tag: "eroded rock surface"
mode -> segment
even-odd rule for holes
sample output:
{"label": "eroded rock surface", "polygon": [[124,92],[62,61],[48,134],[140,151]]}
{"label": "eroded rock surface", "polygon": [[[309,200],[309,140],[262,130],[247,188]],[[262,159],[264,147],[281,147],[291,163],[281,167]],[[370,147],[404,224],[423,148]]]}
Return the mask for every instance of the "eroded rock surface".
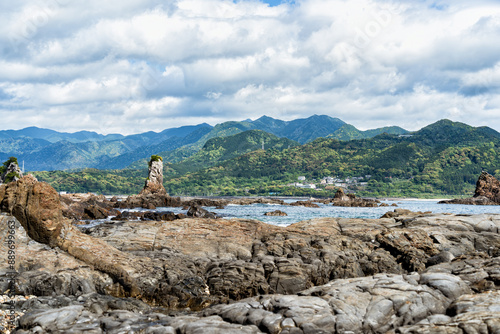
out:
{"label": "eroded rock surface", "polygon": [[157,156],[152,156],[149,162],[148,169],[148,176],[145,182],[145,186],[139,195],[147,195],[151,194],[158,195],[168,195],[163,185],[163,161],[161,157]]}
{"label": "eroded rock surface", "polygon": [[[29,178],[24,179],[0,188],[1,209],[19,218],[14,228],[19,239],[17,266],[19,277],[16,289],[19,293],[39,295],[39,304],[30,300],[30,311],[20,321],[19,333],[56,332],[95,332],[194,333],[210,331],[217,333],[381,333],[399,331],[403,333],[425,333],[435,331],[435,323],[444,333],[467,329],[494,334],[499,310],[493,306],[497,302],[500,283],[500,215],[459,215],[406,212],[400,209],[379,219],[318,218],[293,224],[287,227],[269,225],[256,220],[189,218],[170,221],[117,221],[79,230],[63,217],[58,195],[46,185]],[[13,217],[0,216],[1,255],[7,254],[5,241],[9,232],[5,222]],[[4,292],[7,269],[3,260],[0,270]],[[190,314],[173,314],[173,310],[182,310]],[[51,294],[65,297],[59,300]]]}
{"label": "eroded rock surface", "polygon": [[490,174],[484,171],[480,175],[476,183],[476,187],[475,191],[474,196],[470,198],[460,199],[447,200],[438,202],[444,204],[454,204],[477,205],[500,205],[500,181]]}

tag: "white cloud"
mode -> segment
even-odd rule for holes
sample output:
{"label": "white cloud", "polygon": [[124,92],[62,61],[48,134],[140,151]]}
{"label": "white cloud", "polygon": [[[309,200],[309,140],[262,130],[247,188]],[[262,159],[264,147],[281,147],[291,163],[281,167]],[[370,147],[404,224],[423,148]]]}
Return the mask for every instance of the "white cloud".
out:
{"label": "white cloud", "polygon": [[304,0],[272,7],[258,0],[180,0],[176,1],[150,0],[105,1],[47,0],[43,3],[29,0],[0,4],[0,19],[7,24],[0,26],[0,43],[4,46],[0,63],[0,116],[3,128],[17,128],[34,125],[64,130],[86,129],[107,132],[133,133],[207,121],[212,122],[259,117],[264,114],[284,119],[320,114],[328,114],[364,129],[388,125],[399,125],[413,130],[445,117],[475,125],[488,125],[500,130],[500,62],[500,4],[496,1],[468,1]]}

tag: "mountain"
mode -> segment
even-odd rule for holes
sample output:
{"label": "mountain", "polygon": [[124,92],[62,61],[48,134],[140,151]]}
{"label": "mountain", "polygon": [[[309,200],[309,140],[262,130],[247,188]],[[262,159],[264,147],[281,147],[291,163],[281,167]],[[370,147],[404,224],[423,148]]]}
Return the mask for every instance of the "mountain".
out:
{"label": "mountain", "polygon": [[118,134],[103,135],[93,132],[83,131],[72,133],[58,132],[53,130],[34,127],[28,127],[20,130],[0,130],[0,139],[19,138],[24,138],[41,139],[53,143],[60,141],[67,141],[76,143],[79,142],[96,141],[122,139],[125,136]]}
{"label": "mountain", "polygon": [[[346,123],[337,118],[333,118],[328,116],[319,116],[315,115],[305,119],[299,119],[291,121],[284,121],[265,116],[253,121],[246,120],[241,122],[234,121],[230,121],[218,124],[213,127],[211,131],[206,134],[197,141],[172,150],[159,151],[157,154],[163,157],[165,162],[177,163],[192,156],[202,148],[209,139],[220,137],[226,137],[251,130],[260,130],[274,135],[278,137],[284,137],[300,143],[305,143],[327,135],[333,132]],[[134,162],[127,168],[142,168],[146,162],[147,156],[142,159]]]}
{"label": "mountain", "polygon": [[357,139],[371,138],[384,133],[390,134],[401,135],[408,134],[408,131],[400,127],[395,126],[379,128],[370,130],[362,131],[349,124],[345,124],[334,132],[326,137],[329,138],[333,138],[346,141]]}
{"label": "mountain", "polygon": [[261,130],[282,138],[287,138],[303,144],[331,134],[347,124],[339,119],[326,116],[315,115],[308,118],[284,121],[265,116],[253,121],[247,120],[241,122],[231,121],[218,124],[213,127],[205,123],[197,125],[172,128],[159,132],[152,131],[126,136],[118,134],[104,135],[88,131],[69,133],[34,127],[30,127],[19,130],[6,130],[0,131],[0,158],[15,156],[25,161],[27,170],[50,170],[84,168],[88,167],[102,169],[143,168],[144,162],[152,154],[158,154],[164,157],[165,162],[177,163],[196,154],[211,138],[226,137],[251,130]]}
{"label": "mountain", "polygon": [[459,142],[462,143],[476,143],[482,141],[486,141],[493,140],[500,137],[500,133],[488,127],[473,127],[463,123],[457,122],[453,122],[447,119],[444,119],[427,126],[412,134],[415,138],[430,145],[448,145]]}
{"label": "mountain", "polygon": [[299,119],[288,122],[281,132],[275,135],[289,138],[290,139],[295,140],[302,144],[307,143],[321,137],[325,137],[337,130],[346,123],[337,118],[332,118],[328,116],[321,116],[315,115],[305,119]]}
{"label": "mountain", "polygon": [[198,141],[202,136],[211,131],[211,125],[205,123],[198,125],[167,129],[159,133],[151,132],[127,136],[109,135],[105,136],[83,131],[71,134],[56,132],[56,131],[32,127],[21,130],[8,130],[0,132],[0,160],[15,155],[20,161],[25,161],[25,169],[33,171],[44,170],[70,169],[91,167],[96,168],[123,168],[140,158],[149,156],[161,150],[172,150],[188,143]]}
{"label": "mountain", "polygon": [[[209,133],[212,128],[207,126],[201,126],[191,132],[178,132],[173,136],[156,144],[141,146],[133,150],[104,161],[96,166],[100,169],[119,169],[124,168],[133,164],[138,166],[136,167],[140,169],[147,165],[147,161],[149,160],[150,156],[159,152],[173,152],[182,147],[196,143],[203,137]],[[184,138],[180,136],[185,135]]]}
{"label": "mountain", "polygon": [[276,136],[260,130],[249,130],[235,135],[224,137],[218,137],[208,140],[201,150],[192,156],[178,163],[170,165],[171,173],[179,174],[183,174],[207,168],[250,152],[262,149],[263,145],[264,149],[277,150],[281,150],[300,145],[298,142],[285,138],[280,138]]}
{"label": "mountain", "polygon": [[346,124],[342,120],[324,115],[314,115],[305,119],[298,119],[290,121],[285,121],[274,119],[268,116],[264,116],[250,123],[257,129],[262,130],[280,137],[285,137],[289,139],[297,141],[302,144],[306,143],[321,137],[325,137],[333,133]]}
{"label": "mountain", "polygon": [[442,120],[405,136],[384,133],[372,138],[348,141],[341,141],[330,138],[323,138],[307,144],[280,151],[275,150],[255,151],[224,162],[211,168],[168,181],[166,186],[172,194],[181,189],[185,193],[195,194],[209,188],[212,192],[230,187],[234,189],[269,189],[296,180],[297,175],[305,175],[309,180],[330,176],[336,176],[340,178],[370,176],[368,188],[373,194],[408,196],[416,194],[465,194],[473,189],[478,176],[483,168],[500,175],[500,133],[488,127],[472,127],[468,125],[447,120]]}

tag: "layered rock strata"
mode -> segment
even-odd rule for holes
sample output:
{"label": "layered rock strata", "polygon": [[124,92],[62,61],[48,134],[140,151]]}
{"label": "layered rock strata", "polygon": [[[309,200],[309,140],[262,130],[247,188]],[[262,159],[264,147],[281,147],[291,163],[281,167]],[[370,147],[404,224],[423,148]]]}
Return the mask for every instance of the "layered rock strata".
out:
{"label": "layered rock strata", "polygon": [[[0,188],[1,210],[16,217],[15,234],[18,239],[16,266],[18,273],[16,287],[17,293],[37,295],[38,299],[19,303],[18,308],[31,310],[20,319],[18,333],[57,332],[87,332],[92,333],[130,331],[149,333],[161,332],[168,333],[228,332],[235,333],[368,333],[396,332],[404,333],[455,332],[457,328],[494,334],[500,313],[493,305],[499,302],[500,272],[500,215],[457,215],[407,212],[398,210],[386,218],[372,219],[321,218],[301,222],[285,227],[268,225],[255,220],[190,218],[171,221],[126,221],[106,223],[80,231],[64,218],[57,194],[52,188],[29,177]],[[12,217],[0,216],[0,253],[7,254],[6,239],[10,232],[7,222]],[[0,277],[6,274],[5,260],[0,265]],[[173,314],[174,310],[190,310],[189,314]],[[2,290],[7,287],[3,279]]]}

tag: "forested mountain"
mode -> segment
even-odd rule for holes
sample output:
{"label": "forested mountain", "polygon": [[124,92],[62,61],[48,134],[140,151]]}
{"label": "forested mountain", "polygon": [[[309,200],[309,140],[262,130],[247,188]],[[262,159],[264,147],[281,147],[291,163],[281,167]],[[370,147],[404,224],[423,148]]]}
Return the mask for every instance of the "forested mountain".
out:
{"label": "forested mountain", "polygon": [[345,124],[334,132],[326,137],[346,141],[357,139],[362,139],[371,138],[384,133],[391,134],[399,135],[403,135],[408,133],[408,131],[402,128],[396,126],[379,128],[370,130],[362,131],[349,124]]}
{"label": "forested mountain", "polygon": [[[173,150],[184,145],[197,141],[213,128],[206,123],[198,125],[167,129],[159,133],[151,132],[127,136],[122,136],[118,139],[114,139],[117,135],[103,136],[88,132],[81,132],[73,134],[62,133],[45,129],[31,128],[15,131],[9,130],[0,132],[4,139],[0,139],[0,160],[12,156],[16,156],[20,162],[24,160],[26,169],[31,171],[48,170],[59,170],[92,167],[97,168],[124,168],[139,159],[164,150]],[[87,141],[79,141],[74,138],[83,139],[83,134],[90,134]]]}
{"label": "forested mountain", "polygon": [[[341,178],[363,177],[368,183],[364,190],[360,190],[360,194],[372,196],[418,196],[471,195],[478,176],[484,168],[496,177],[500,177],[500,134],[491,128],[483,127],[475,128],[465,124],[442,120],[415,132],[403,135],[382,134],[372,138],[346,141],[330,138],[320,138],[304,145],[294,146],[262,131],[248,131],[224,138],[210,139],[199,152],[183,162],[165,165],[165,186],[171,195],[198,195],[202,194],[239,195],[279,193],[283,195],[301,194],[297,189],[286,185],[302,175],[317,182],[323,177],[330,176]],[[48,172],[38,173],[41,179],[50,182],[59,190],[133,193],[142,186],[146,173],[146,163],[138,170],[105,171],[87,170],[78,173]],[[277,143],[261,149],[262,138]],[[311,195],[326,193],[312,191]],[[212,165],[204,169],[197,169]]]}
{"label": "forested mountain", "polygon": [[53,130],[34,127],[29,127],[19,130],[0,130],[0,139],[19,138],[41,139],[53,143],[61,141],[66,141],[75,143],[91,141],[114,140],[121,139],[125,136],[118,134],[102,135],[95,132],[83,131],[72,133],[58,132]]}
{"label": "forested mountain", "polygon": [[[328,176],[336,176],[341,178],[370,176],[368,191],[376,195],[408,195],[425,193],[430,194],[464,194],[472,191],[478,176],[483,168],[493,174],[500,175],[500,134],[489,128],[474,128],[464,124],[443,120],[422,129],[409,135],[395,135],[383,134],[370,139],[347,141],[340,141],[336,139],[319,139],[308,144],[280,151],[270,150],[253,152],[225,162],[218,166],[166,182],[167,189],[174,193],[180,191],[191,193],[206,191],[216,193],[218,189],[226,189],[228,184],[237,189],[255,189],[256,194],[268,191],[279,192],[280,187],[300,175],[304,175],[309,179],[317,179]],[[196,183],[190,181],[196,179]]]}
{"label": "forested mountain", "polygon": [[[159,132],[148,132],[126,136],[115,134],[105,136],[94,132],[84,131],[73,133],[67,133],[33,127],[26,128],[21,130],[8,130],[0,131],[0,159],[5,159],[11,156],[16,156],[19,160],[24,162],[27,170],[55,170],[85,168],[112,169],[131,168],[141,168],[149,156],[153,154],[160,154],[166,162],[177,163],[192,156],[202,149],[206,142],[213,138],[226,137],[251,130],[261,130],[282,138],[287,138],[303,144],[320,137],[324,137],[337,133],[344,128],[365,138],[385,131],[392,133],[392,129],[378,129],[362,132],[337,118],[315,115],[308,118],[289,121],[284,121],[265,116],[253,121],[249,120],[240,122],[232,121],[226,122],[212,126],[205,123],[197,125],[172,128]],[[340,138],[347,140],[359,137],[352,135]],[[395,133],[400,133],[406,131],[399,128]]]}
{"label": "forested mountain", "polygon": [[286,138],[280,138],[276,136],[260,130],[251,130],[227,137],[218,137],[208,140],[201,150],[192,156],[178,163],[170,164],[167,175],[180,175],[210,167],[250,152],[262,149],[262,147],[267,150],[281,150],[300,145],[299,143]]}

